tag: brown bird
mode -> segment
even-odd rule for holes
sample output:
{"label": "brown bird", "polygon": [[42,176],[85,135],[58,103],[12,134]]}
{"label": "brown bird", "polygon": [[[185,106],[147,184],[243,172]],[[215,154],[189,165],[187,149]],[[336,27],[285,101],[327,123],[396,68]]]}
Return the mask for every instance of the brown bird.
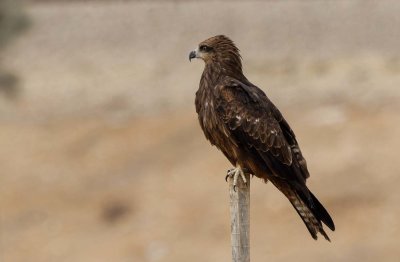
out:
{"label": "brown bird", "polygon": [[189,59],[200,58],[205,62],[205,66],[196,95],[195,104],[200,125],[207,139],[215,146],[222,151],[235,168],[228,171],[228,176],[233,177],[235,186],[239,177],[246,183],[244,172],[247,172],[266,181],[271,181],[289,200],[302,219],[313,238],[317,240],[317,232],[321,233],[326,239],[331,241],[323,228],[321,221],[334,232],[335,227],[331,217],[323,206],[306,186],[306,180],[309,176],[306,162],[301,152],[294,133],[280,112],[263,91],[249,81],[244,75],[242,69],[241,57],[238,49],[229,37],[218,35],[201,42],[196,50],[190,52]]}

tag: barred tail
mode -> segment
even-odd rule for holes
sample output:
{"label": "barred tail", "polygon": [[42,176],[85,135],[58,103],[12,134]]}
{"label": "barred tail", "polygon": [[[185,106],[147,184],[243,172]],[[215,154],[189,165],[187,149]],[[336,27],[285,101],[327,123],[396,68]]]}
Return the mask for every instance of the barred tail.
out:
{"label": "barred tail", "polygon": [[335,230],[335,227],[331,217],[326,210],[314,195],[310,192],[309,198],[305,197],[302,193],[290,190],[288,193],[288,191],[284,192],[299,215],[302,219],[307,228],[314,239],[317,239],[317,232],[321,233],[325,238],[326,240],[330,241],[328,236],[324,230],[321,221],[333,231]]}

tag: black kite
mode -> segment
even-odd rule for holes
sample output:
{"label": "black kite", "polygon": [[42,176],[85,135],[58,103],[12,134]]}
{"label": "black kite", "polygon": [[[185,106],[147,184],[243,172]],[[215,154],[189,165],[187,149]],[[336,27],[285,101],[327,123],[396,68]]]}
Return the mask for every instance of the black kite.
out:
{"label": "black kite", "polygon": [[328,241],[329,239],[323,228],[321,221],[332,230],[336,229],[330,216],[324,207],[306,186],[306,180],[309,176],[306,162],[301,152],[294,133],[280,112],[261,89],[250,82],[244,75],[242,69],[241,57],[238,49],[230,39],[223,35],[219,35],[208,39],[200,43],[197,49],[189,53],[189,59],[200,58],[205,61],[205,66],[196,95],[195,105],[201,127],[207,139],[221,150],[235,168],[228,171],[228,175],[234,178],[235,185],[239,176],[246,182],[244,172],[248,172],[262,179],[271,181],[289,200],[300,216],[314,239],[316,239],[319,231]]}

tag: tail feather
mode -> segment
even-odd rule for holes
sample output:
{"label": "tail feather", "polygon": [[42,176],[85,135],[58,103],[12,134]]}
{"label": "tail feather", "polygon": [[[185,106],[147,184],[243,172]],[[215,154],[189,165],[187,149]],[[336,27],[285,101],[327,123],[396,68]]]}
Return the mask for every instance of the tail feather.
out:
{"label": "tail feather", "polygon": [[333,221],[331,217],[327,211],[324,207],[319,201],[312,193],[310,190],[310,194],[312,198],[314,205],[314,206],[312,209],[313,213],[317,218],[317,219],[321,221],[329,228],[333,231],[335,231],[335,226]]}
{"label": "tail feather", "polygon": [[322,222],[329,228],[333,231],[335,230],[335,226],[333,221],[329,214],[323,206],[313,194],[308,189],[305,185],[300,186],[287,183],[285,180],[277,179],[278,178],[272,179],[268,179],[287,197],[303,221],[311,235],[316,241],[318,237],[317,234],[319,233],[323,235],[327,241],[331,241],[330,240],[323,227]]}
{"label": "tail feather", "polygon": [[335,230],[334,224],[331,218],[328,213],[322,205],[312,193],[310,192],[313,202],[311,203],[302,197],[301,198],[301,194],[292,191],[286,194],[291,203],[303,221],[311,235],[315,239],[317,239],[317,232],[321,233],[325,238],[326,240],[331,241],[323,228],[321,221],[328,226],[331,230]]}

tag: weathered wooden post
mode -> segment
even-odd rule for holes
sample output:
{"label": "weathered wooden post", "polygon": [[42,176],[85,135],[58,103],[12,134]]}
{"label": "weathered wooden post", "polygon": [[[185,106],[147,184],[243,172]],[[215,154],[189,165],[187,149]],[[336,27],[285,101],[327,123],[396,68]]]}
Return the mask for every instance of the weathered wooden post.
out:
{"label": "weathered wooden post", "polygon": [[240,177],[237,182],[236,190],[234,190],[233,182],[233,178],[229,179],[230,208],[231,222],[231,235],[232,257],[233,262],[250,262],[250,175],[246,173],[245,175],[247,182],[247,186]]}

